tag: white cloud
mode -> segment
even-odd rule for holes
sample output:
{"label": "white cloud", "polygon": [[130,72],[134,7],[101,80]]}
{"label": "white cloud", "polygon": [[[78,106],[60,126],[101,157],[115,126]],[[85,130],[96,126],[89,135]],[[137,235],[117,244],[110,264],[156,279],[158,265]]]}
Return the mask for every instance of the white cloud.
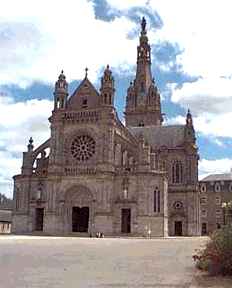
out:
{"label": "white cloud", "polygon": [[203,159],[199,161],[199,178],[201,179],[211,174],[218,174],[225,173],[229,173],[232,167],[232,159],[225,158],[223,159],[211,160]]}
{"label": "white cloud", "polygon": [[172,97],[172,101],[179,104],[186,109],[190,108],[195,117],[194,120],[194,125],[197,131],[207,135],[228,137],[232,137],[231,127],[232,111],[232,80],[224,78],[215,78],[214,80],[206,78],[207,79],[199,79],[198,81],[191,83],[185,83],[182,88],[178,89],[173,88]]}
{"label": "white cloud", "polygon": [[[211,139],[216,139],[219,137],[232,137],[231,126],[232,112],[230,113],[221,114],[217,115],[205,112],[204,114],[193,117],[193,122],[195,130],[205,136],[211,137]],[[177,124],[181,124],[181,125],[185,123],[185,117],[179,115],[179,116],[172,118],[168,119],[166,124],[171,125]],[[222,147],[223,142],[221,142],[218,138],[217,142],[216,140],[213,141],[217,144],[219,144],[218,140],[219,141],[220,141]]]}
{"label": "white cloud", "polygon": [[150,2],[146,0],[132,0],[134,1],[128,0],[129,1],[123,0],[107,0],[108,3],[114,8],[122,10],[128,9],[136,6],[145,6],[147,2],[148,3]]}
{"label": "white cloud", "polygon": [[53,104],[51,101],[45,100],[39,100],[35,99],[22,102],[15,103],[12,98],[2,96],[0,99],[0,154],[0,193],[4,193],[9,196],[12,196],[12,182],[13,184],[12,176],[19,173],[22,163],[22,152],[27,150],[27,146],[29,137],[32,136],[34,140],[35,147],[41,144],[50,137],[50,134],[48,118],[50,116]]}
{"label": "white cloud", "polygon": [[128,19],[124,17],[117,18],[109,23],[95,18],[93,3],[89,1],[83,0],[76,1],[72,0],[62,1],[50,2],[43,0],[38,2],[23,0],[19,1],[10,0],[5,2],[0,12],[0,41],[4,41],[5,45],[0,50],[1,54],[6,56],[7,64],[0,67],[0,78],[3,83],[9,82],[18,83],[22,86],[29,84],[31,80],[40,80],[54,82],[61,69],[64,69],[68,79],[76,79],[84,77],[84,70],[87,65],[90,77],[93,81],[96,79],[98,69],[107,64],[116,67],[122,67],[134,64],[136,60],[136,48],[137,40],[131,40],[127,38],[128,32],[135,28],[135,24]]}
{"label": "white cloud", "polygon": [[202,78],[197,81],[190,83],[185,83],[181,89],[176,89],[173,86],[172,101],[178,103],[184,107],[191,107],[191,109],[194,113],[199,115],[203,113],[216,113],[222,114],[227,113],[231,111],[232,103],[232,79],[228,78],[218,78],[212,79],[206,78]]}

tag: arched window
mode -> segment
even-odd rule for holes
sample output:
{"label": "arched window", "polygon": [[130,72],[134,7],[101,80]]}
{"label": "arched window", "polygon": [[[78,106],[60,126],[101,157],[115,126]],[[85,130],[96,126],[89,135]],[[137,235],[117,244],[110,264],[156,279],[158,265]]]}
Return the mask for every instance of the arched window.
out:
{"label": "arched window", "polygon": [[183,170],[182,163],[180,161],[176,161],[173,163],[172,170],[172,182],[178,184],[178,183],[182,183],[183,179]]}
{"label": "arched window", "polygon": [[18,188],[16,188],[15,193],[15,206],[16,210],[19,210],[20,206],[20,192]]}
{"label": "arched window", "polygon": [[156,213],[160,213],[160,191],[157,186],[156,189],[154,191],[154,212]]}
{"label": "arched window", "polygon": [[105,92],[104,97],[104,104],[107,104],[107,94]]}
{"label": "arched window", "polygon": [[141,82],[140,91],[142,93],[146,92],[145,91],[145,89],[144,82]]}

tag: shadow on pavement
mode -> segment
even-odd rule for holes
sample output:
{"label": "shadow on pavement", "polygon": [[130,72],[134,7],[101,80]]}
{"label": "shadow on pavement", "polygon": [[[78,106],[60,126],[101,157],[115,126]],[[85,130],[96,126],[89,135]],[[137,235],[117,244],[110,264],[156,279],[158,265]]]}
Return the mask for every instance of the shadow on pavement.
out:
{"label": "shadow on pavement", "polygon": [[206,273],[202,272],[198,272],[194,277],[194,280],[192,286],[189,287],[192,288],[196,288],[200,287],[205,288],[203,287],[212,288],[232,288],[232,277],[212,276],[210,276]]}

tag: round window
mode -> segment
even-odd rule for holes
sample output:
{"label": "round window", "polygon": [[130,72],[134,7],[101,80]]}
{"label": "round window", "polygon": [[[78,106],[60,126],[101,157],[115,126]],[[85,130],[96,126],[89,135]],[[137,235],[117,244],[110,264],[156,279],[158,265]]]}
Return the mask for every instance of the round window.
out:
{"label": "round window", "polygon": [[183,203],[180,201],[176,201],[173,206],[174,206],[175,209],[179,209],[183,208]]}
{"label": "round window", "polygon": [[74,158],[78,161],[84,162],[91,158],[95,153],[95,143],[94,139],[87,135],[80,135],[82,136],[78,136],[72,141],[71,146],[71,153]]}

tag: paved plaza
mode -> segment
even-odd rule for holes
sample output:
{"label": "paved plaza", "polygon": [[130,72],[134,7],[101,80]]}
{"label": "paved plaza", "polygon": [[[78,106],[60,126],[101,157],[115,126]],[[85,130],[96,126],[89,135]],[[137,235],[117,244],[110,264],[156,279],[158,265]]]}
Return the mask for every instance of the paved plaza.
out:
{"label": "paved plaza", "polygon": [[[158,287],[167,288],[171,287],[180,288],[198,287],[194,278],[196,274],[196,270],[193,264],[192,257],[195,248],[198,248],[206,242],[206,238],[177,238],[155,239],[139,239],[105,238],[101,239],[93,238],[74,238],[15,236],[0,236],[0,284],[0,288],[16,288],[50,287],[84,288],[91,287],[114,288],[118,287],[122,288],[131,287]],[[203,287],[212,287],[210,286],[200,286]]]}

